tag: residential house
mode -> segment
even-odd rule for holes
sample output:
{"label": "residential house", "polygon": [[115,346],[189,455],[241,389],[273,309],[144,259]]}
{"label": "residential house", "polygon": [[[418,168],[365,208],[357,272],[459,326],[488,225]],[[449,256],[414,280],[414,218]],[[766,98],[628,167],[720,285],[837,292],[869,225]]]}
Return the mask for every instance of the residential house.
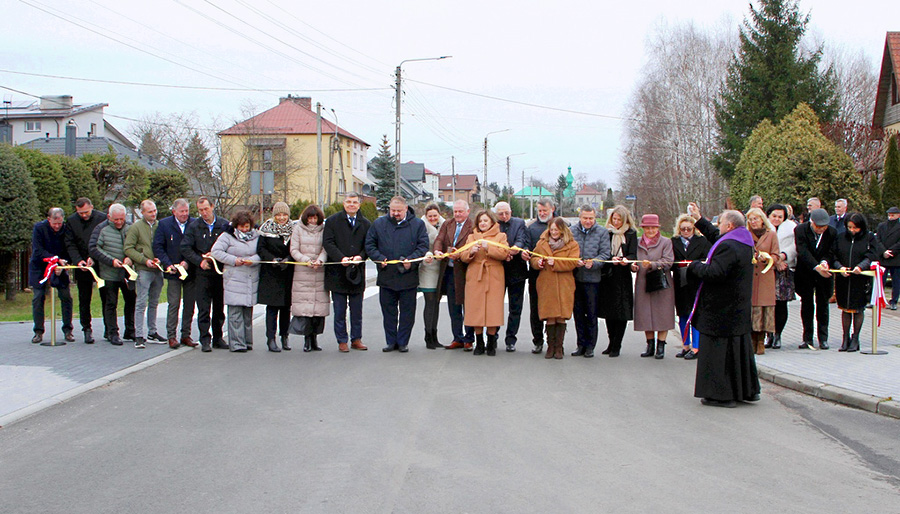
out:
{"label": "residential house", "polygon": [[900,32],[887,32],[874,111],[873,124],[874,128],[883,128],[886,132],[900,133]]}
{"label": "residential house", "polygon": [[221,173],[223,184],[233,198],[241,198],[240,203],[251,205],[259,202],[259,192],[250,191],[250,171],[274,171],[274,193],[264,193],[264,203],[271,204],[277,201],[292,203],[298,200],[318,201],[321,193],[325,205],[342,199],[343,193],[352,190],[362,193],[363,182],[359,177],[366,174],[368,143],[324,118],[321,119],[322,147],[322,178],[318,176],[317,115],[312,108],[311,98],[287,96],[280,99],[278,105],[231,127],[219,133],[222,148]]}
{"label": "residential house", "polygon": [[50,139],[65,138],[67,127],[74,127],[76,138],[106,138],[132,149],[136,148],[125,136],[104,119],[104,108],[109,105],[105,103],[84,104],[74,104],[72,96],[68,95],[42,96],[39,100],[15,101],[4,101],[0,111],[0,141],[16,146],[40,138]]}
{"label": "residential house", "polygon": [[481,202],[481,189],[477,174],[458,174],[454,175],[446,174],[441,174],[439,180],[439,197],[440,201],[447,204],[451,204],[456,200],[462,199],[471,204]]}
{"label": "residential house", "polygon": [[575,195],[575,200],[576,208],[579,208],[584,205],[589,205],[597,209],[602,209],[602,204],[604,200],[603,194],[591,186],[584,185]]}
{"label": "residential house", "polygon": [[433,199],[440,199],[440,189],[439,185],[441,176],[440,173],[435,172],[425,167],[425,181],[423,188],[427,193],[431,195]]}

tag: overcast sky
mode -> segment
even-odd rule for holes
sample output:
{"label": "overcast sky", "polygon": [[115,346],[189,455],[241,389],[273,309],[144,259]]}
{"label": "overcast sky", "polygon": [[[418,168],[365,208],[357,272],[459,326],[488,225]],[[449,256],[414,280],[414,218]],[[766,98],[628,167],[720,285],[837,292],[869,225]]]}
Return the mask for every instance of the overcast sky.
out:
{"label": "overcast sky", "polygon": [[[319,2],[272,0],[199,0],[111,1],[5,0],[0,45],[0,85],[35,95],[70,94],[76,103],[108,102],[108,120],[126,133],[133,122],[112,116],[137,119],[152,113],[194,113],[201,127],[217,121],[221,129],[240,119],[249,105],[259,112],[273,106],[287,93],[309,97],[337,114],[340,125],[371,145],[369,157],[375,156],[383,133],[394,141],[393,71],[402,60],[451,55],[449,60],[404,63],[402,159],[419,161],[437,172],[450,172],[451,156],[456,156],[457,172],[483,172],[483,141],[488,132],[510,130],[489,136],[488,180],[506,184],[506,156],[512,156],[512,186],[520,188],[523,171],[551,182],[570,165],[575,172],[616,184],[623,129],[620,119],[646,58],[643,43],[658,25],[692,22],[702,27],[741,22],[749,11],[747,0],[610,2],[368,1]],[[845,0],[803,1],[800,9],[811,14],[810,30],[827,44],[865,51],[874,66],[880,65],[886,31],[900,29],[900,8],[895,0],[852,4]],[[9,71],[104,80],[247,90],[231,91],[140,86],[18,75]],[[451,89],[578,112],[553,111],[457,92]],[[6,99],[25,100],[29,97],[3,90]]]}

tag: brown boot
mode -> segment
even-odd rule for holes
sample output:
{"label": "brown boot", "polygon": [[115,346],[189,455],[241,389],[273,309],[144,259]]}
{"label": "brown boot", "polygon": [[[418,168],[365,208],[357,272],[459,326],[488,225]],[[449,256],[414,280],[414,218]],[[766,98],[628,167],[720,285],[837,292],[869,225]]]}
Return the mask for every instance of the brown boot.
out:
{"label": "brown boot", "polygon": [[547,350],[544,359],[550,359],[554,357],[555,351],[556,340],[557,324],[546,324],[547,344]]}
{"label": "brown boot", "polygon": [[554,359],[563,359],[564,353],[564,339],[566,331],[567,325],[564,323],[560,324],[557,324],[556,341]]}

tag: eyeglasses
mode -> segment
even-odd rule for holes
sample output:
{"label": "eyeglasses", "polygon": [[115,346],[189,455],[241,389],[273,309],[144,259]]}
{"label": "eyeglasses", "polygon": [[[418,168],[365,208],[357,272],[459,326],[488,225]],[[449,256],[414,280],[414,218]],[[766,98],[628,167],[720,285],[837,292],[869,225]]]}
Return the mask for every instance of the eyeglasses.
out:
{"label": "eyeglasses", "polygon": [[690,232],[694,230],[693,227],[685,226],[680,227],[680,229],[681,232]]}

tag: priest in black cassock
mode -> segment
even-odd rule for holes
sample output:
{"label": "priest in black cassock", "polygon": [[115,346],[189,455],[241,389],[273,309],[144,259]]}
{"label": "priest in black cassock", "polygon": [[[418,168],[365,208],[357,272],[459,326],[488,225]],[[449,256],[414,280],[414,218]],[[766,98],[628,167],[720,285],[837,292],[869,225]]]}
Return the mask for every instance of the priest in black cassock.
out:
{"label": "priest in black cassock", "polygon": [[705,223],[701,230],[714,244],[705,262],[693,261],[687,270],[702,281],[692,325],[700,332],[699,349],[694,396],[701,398],[701,403],[708,406],[735,407],[737,401],[759,401],[760,387],[751,338],[751,325],[754,242],[750,233],[746,228],[744,216],[738,211],[726,210],[720,215],[718,230]]}

